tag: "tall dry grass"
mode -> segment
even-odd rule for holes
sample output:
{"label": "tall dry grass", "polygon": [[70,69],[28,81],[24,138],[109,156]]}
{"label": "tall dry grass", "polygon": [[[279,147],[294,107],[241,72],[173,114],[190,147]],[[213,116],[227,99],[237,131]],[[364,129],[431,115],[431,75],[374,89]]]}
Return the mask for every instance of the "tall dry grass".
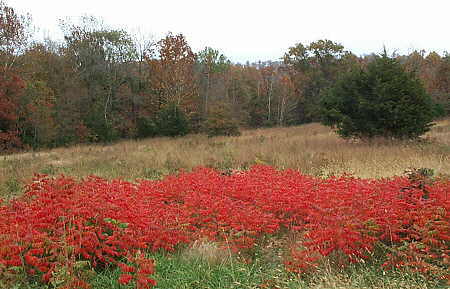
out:
{"label": "tall dry grass", "polygon": [[180,138],[156,138],[136,141],[132,140],[122,141],[113,145],[80,145],[68,148],[59,148],[47,151],[0,156],[0,196],[7,197],[20,193],[23,184],[29,181],[35,172],[53,175],[65,174],[79,178],[92,175],[108,178],[122,178],[128,180],[134,180],[140,178],[158,178],[182,169],[189,170],[198,166],[214,167],[222,170],[237,169],[245,169],[255,164],[267,164],[282,168],[296,169],[308,174],[324,177],[349,173],[362,178],[380,178],[403,174],[407,168],[433,168],[436,174],[450,174],[450,119],[440,121],[427,135],[422,142],[393,142],[382,140],[376,140],[369,143],[348,141],[341,139],[328,128],[317,124],[310,124],[296,127],[247,130],[239,137],[221,137],[209,138],[203,135],[192,135]]}

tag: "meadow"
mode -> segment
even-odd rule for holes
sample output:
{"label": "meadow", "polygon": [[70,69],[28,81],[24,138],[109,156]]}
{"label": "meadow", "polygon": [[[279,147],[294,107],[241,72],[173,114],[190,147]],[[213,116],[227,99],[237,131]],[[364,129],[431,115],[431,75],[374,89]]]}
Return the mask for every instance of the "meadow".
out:
{"label": "meadow", "polygon": [[[0,259],[7,262],[16,272],[1,267],[0,273],[10,288],[82,288],[84,283],[69,283],[75,280],[88,280],[91,288],[134,288],[140,279],[149,281],[140,288],[156,283],[156,288],[446,288],[448,275],[450,139],[450,119],[440,121],[420,142],[377,140],[362,142],[342,140],[326,127],[316,124],[285,128],[275,128],[244,131],[241,137],[207,137],[198,134],[180,138],[160,138],[121,142],[111,145],[88,145],[2,156],[0,160],[0,197],[4,199],[1,218]],[[426,178],[406,176],[404,171],[423,168],[434,175]],[[31,180],[36,172],[43,175]],[[42,285],[43,278],[49,285]]]}
{"label": "meadow", "polygon": [[59,148],[47,151],[22,153],[13,155],[0,156],[0,196],[5,198],[20,193],[23,185],[29,182],[35,173],[54,175],[64,174],[78,178],[94,175],[108,179],[117,178],[132,181],[136,179],[156,179],[183,170],[191,170],[196,167],[202,166],[225,170],[244,170],[255,164],[266,164],[281,169],[294,169],[309,175],[324,177],[346,173],[362,178],[379,178],[403,175],[405,170],[412,168],[432,168],[436,175],[450,173],[450,119],[439,121],[420,143],[414,142],[392,142],[380,139],[367,143],[342,140],[328,128],[315,123],[296,127],[278,128],[269,128],[244,131],[241,137],[219,137],[209,138],[204,135],[193,135],[177,138],[159,138],[121,141],[112,145],[79,145],[67,148]]}

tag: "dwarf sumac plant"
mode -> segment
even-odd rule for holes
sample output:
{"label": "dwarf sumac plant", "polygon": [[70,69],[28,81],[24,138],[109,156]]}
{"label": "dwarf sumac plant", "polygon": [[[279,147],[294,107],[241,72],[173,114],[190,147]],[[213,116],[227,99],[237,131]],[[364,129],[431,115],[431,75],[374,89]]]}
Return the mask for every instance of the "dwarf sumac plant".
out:
{"label": "dwarf sumac plant", "polygon": [[337,255],[341,266],[371,258],[375,248],[384,247],[387,252],[384,262],[386,268],[406,267],[433,276],[448,278],[450,230],[450,181],[429,182],[419,187],[406,177],[375,180],[355,178],[347,175],[325,179],[308,176],[293,170],[277,170],[268,166],[254,166],[249,170],[226,176],[213,169],[199,168],[157,181],[142,180],[135,183],[91,177],[78,181],[64,176],[53,178],[39,176],[28,186],[24,195],[0,205],[0,273],[9,276],[19,268],[29,276],[62,287],[89,288],[89,273],[107,266],[118,266],[122,273],[118,281],[122,284],[133,284],[140,288],[150,288],[157,282],[150,277],[154,271],[153,261],[146,258],[145,252],[158,250],[173,251],[182,245],[206,238],[235,252],[252,249],[259,241],[274,234],[289,234],[297,237],[285,251],[290,252],[284,261],[288,270],[300,273],[310,272],[326,258]]}

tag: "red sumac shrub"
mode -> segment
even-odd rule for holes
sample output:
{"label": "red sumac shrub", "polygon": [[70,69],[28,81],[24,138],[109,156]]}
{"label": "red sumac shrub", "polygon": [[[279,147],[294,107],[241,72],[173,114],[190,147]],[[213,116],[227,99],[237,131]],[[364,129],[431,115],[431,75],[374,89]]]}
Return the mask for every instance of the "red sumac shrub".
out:
{"label": "red sumac shrub", "polygon": [[150,278],[154,269],[152,261],[145,258],[143,251],[164,249],[171,252],[181,244],[204,238],[229,246],[235,251],[251,249],[262,236],[289,231],[302,236],[299,244],[290,248],[292,254],[286,261],[287,269],[298,273],[308,272],[319,264],[321,259],[330,255],[342,256],[343,265],[369,258],[377,243],[388,246],[392,253],[387,256],[385,267],[406,267],[447,278],[446,271],[449,262],[450,222],[450,181],[431,182],[424,187],[414,186],[406,176],[377,180],[367,180],[346,176],[323,179],[303,175],[299,172],[291,170],[279,171],[269,166],[255,166],[249,170],[228,176],[212,169],[201,168],[167,177],[160,181],[143,180],[136,183],[92,177],[79,181],[63,176],[56,178],[39,176],[28,186],[25,194],[6,203],[0,203],[0,268],[23,267],[30,274],[41,274],[43,282],[49,282],[53,273],[63,265],[87,260],[93,268],[110,264],[117,264],[123,273],[118,281],[123,284],[133,282],[141,288],[149,288],[156,282]]}

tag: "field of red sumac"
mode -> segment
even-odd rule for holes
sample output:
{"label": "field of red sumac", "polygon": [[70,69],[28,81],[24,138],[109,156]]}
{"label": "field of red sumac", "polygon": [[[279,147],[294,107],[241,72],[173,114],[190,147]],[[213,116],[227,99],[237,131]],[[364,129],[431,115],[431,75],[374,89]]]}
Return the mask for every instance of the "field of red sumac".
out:
{"label": "field of red sumac", "polygon": [[263,237],[286,234],[298,236],[297,242],[291,242],[286,250],[285,269],[302,274],[310,272],[326,257],[338,256],[343,266],[352,262],[360,262],[377,255],[373,252],[379,247],[385,248],[383,267],[390,268],[409,268],[434,277],[450,280],[448,269],[450,262],[450,181],[425,181],[404,177],[395,177],[388,179],[362,179],[346,176],[324,179],[308,176],[292,170],[279,170],[266,166],[254,166],[249,170],[227,175],[213,169],[201,168],[171,176],[159,181],[144,180],[133,183],[120,180],[108,180],[92,177],[79,181],[63,176],[56,178],[37,176],[22,196],[0,204],[0,274],[4,279],[13,277],[16,272],[39,278],[41,282],[54,284],[61,279],[61,288],[90,288],[83,273],[113,265],[119,267],[123,273],[118,281],[123,284],[135,284],[137,288],[150,288],[157,282],[151,278],[155,268],[153,262],[145,257],[145,252],[153,250],[173,251],[182,245],[201,239],[207,239],[229,247],[235,252],[253,248]]}

